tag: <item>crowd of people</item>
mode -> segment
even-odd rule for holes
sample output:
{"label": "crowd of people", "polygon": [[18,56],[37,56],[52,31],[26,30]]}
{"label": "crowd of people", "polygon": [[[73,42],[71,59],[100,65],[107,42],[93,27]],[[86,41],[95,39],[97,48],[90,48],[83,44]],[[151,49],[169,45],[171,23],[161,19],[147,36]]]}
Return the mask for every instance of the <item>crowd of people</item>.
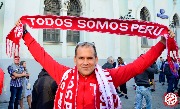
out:
{"label": "crowd of people", "polygon": [[[173,93],[178,91],[179,95],[180,94],[180,90],[178,86],[179,81],[180,77],[180,62],[178,63],[176,62],[178,61],[172,58],[174,66],[174,71],[171,70],[167,60],[165,62],[164,60],[161,56],[160,59],[156,61],[150,66],[142,73],[134,77],[135,83],[134,87],[136,91],[135,100],[135,109],[141,109],[143,106],[142,102],[144,98],[146,102],[146,109],[151,109],[152,105],[152,92],[156,91],[155,90],[155,87],[154,74],[159,74],[159,83],[162,83],[162,86],[165,85],[165,79],[168,86],[166,93]],[[122,57],[118,57],[117,61],[118,65],[113,67],[113,65],[116,65],[116,62],[115,62],[113,57],[111,56],[107,58],[107,62],[101,67],[105,69],[114,68],[125,65],[127,64],[123,61]],[[118,88],[116,89],[117,93],[119,96],[120,97],[125,96],[126,99],[128,99],[127,94],[126,82],[125,84],[120,85],[120,92]],[[110,66],[112,67],[109,67]],[[166,70],[167,69],[169,70]]]}
{"label": "crowd of people", "polygon": [[160,62],[158,64],[159,67],[158,68],[160,73],[159,76],[159,82],[163,84],[161,85],[165,85],[165,80],[166,80],[168,85],[167,92],[168,93],[172,92],[170,93],[172,93],[176,90],[178,90],[178,84],[179,80],[180,76],[179,78],[180,73],[180,69],[179,66],[180,68],[180,63],[178,63],[176,59],[172,58],[174,67],[173,71],[172,69],[171,71],[170,66],[167,60],[167,58],[165,62],[164,60],[161,56],[160,58]]}
{"label": "crowd of people", "polygon": [[11,92],[8,109],[18,109],[18,105],[20,105],[20,109],[25,109],[24,104],[24,99],[27,99],[27,104],[28,102],[29,109],[52,109],[53,107],[54,100],[56,89],[57,91],[57,86],[56,82],[52,79],[45,69],[41,69],[43,70],[39,73],[38,78],[35,82],[33,86],[33,91],[31,88],[30,79],[29,81],[30,74],[27,69],[26,65],[26,61],[20,61],[20,57],[18,56],[14,56],[14,62],[10,65],[7,68],[8,72],[10,75],[11,80],[10,83],[10,92]]}
{"label": "crowd of people", "polygon": [[[26,98],[30,109],[49,109],[54,107],[55,109],[62,108],[92,109],[97,108],[97,109],[104,108],[112,109],[116,108],[121,109],[122,105],[119,97],[123,96],[128,100],[126,82],[132,78],[134,78],[136,85],[136,104],[135,109],[141,109],[143,96],[146,100],[146,105],[147,109],[152,109],[152,102],[151,104],[152,97],[150,91],[155,91],[155,86],[153,88],[154,90],[150,90],[150,82],[153,82],[153,76],[149,74],[153,74],[157,71],[162,73],[165,72],[165,64],[167,63],[162,62],[161,68],[157,70],[154,68],[154,63],[164,50],[165,49],[166,39],[162,36],[161,40],[146,53],[141,55],[135,60],[132,63],[126,64],[122,58],[123,57],[119,57],[117,65],[115,65],[113,57],[109,57],[106,62],[102,67],[98,65],[98,58],[95,45],[92,43],[86,42],[78,43],[75,49],[75,54],[74,58],[75,68],[70,68],[58,63],[40,46],[27,30],[25,25],[23,28],[24,32],[23,37],[22,37],[28,49],[36,61],[40,63],[43,68],[36,81],[33,87],[33,90],[31,91],[29,80],[30,74],[27,69],[25,61],[20,61],[20,56],[14,56],[14,63],[8,66],[8,71],[11,79],[10,86],[11,97],[10,98],[8,109],[18,109],[18,104],[23,109],[23,99]],[[172,75],[167,77],[168,81],[168,86],[167,93],[172,92],[177,88],[176,86],[178,82],[177,78],[179,74],[175,73],[180,69],[175,69],[171,71]],[[168,31],[172,39],[176,35],[170,30]],[[175,59],[174,61],[175,68],[177,68],[177,66]],[[51,78],[50,81],[46,81],[48,77]],[[160,77],[162,83],[164,78]],[[120,92],[118,88],[118,87],[120,87]]]}

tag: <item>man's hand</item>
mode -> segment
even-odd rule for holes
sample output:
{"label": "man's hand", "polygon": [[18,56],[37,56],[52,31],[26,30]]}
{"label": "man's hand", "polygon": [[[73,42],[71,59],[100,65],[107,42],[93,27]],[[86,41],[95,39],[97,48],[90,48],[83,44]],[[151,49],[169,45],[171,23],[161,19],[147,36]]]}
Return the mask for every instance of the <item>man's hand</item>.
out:
{"label": "man's hand", "polygon": [[14,24],[17,26],[19,26],[21,22],[20,19]]}
{"label": "man's hand", "polygon": [[[173,31],[169,29],[168,32],[170,36],[170,38],[174,38],[175,36],[174,32]],[[161,40],[160,41],[164,44],[166,44],[166,38],[165,37],[161,37]]]}
{"label": "man's hand", "polygon": [[169,33],[171,38],[174,38],[175,37],[175,33],[171,30],[169,29],[168,33]]}
{"label": "man's hand", "polygon": [[29,76],[29,73],[24,72],[21,74],[25,77]]}
{"label": "man's hand", "polygon": [[[21,24],[21,20],[19,19],[16,23],[15,25],[18,26]],[[23,27],[23,31],[26,30],[26,24],[24,24]]]}
{"label": "man's hand", "polygon": [[12,79],[16,79],[16,77],[15,76],[11,76]]}
{"label": "man's hand", "polygon": [[29,77],[31,75],[28,73],[26,73],[26,77]]}

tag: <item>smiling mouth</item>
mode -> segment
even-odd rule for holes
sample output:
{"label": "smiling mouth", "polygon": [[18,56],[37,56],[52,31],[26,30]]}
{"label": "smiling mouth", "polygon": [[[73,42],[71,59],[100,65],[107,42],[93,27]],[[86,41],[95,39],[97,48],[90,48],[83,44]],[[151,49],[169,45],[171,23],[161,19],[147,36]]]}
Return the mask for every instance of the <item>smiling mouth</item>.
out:
{"label": "smiling mouth", "polygon": [[81,67],[86,70],[89,68],[87,67]]}

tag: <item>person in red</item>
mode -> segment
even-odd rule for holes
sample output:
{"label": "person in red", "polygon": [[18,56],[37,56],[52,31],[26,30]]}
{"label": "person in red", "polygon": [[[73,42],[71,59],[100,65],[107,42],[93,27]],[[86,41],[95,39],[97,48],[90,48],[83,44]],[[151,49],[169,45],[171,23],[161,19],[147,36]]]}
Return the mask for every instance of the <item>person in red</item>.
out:
{"label": "person in red", "polygon": [[2,69],[0,67],[0,96],[2,93],[4,81],[4,73]]}
{"label": "person in red", "polygon": [[[24,26],[23,39],[30,52],[37,62],[39,62],[42,66],[57,83],[59,85],[56,94],[54,104],[54,109],[65,109],[63,108],[73,109],[77,108],[78,109],[112,109],[116,108],[121,109],[121,103],[115,89],[120,85],[126,82],[133,77],[141,73],[151,65],[153,64],[155,60],[159,57],[165,48],[166,40],[167,39],[163,38],[145,54],[141,56],[131,63],[124,66],[121,66],[117,68],[103,70],[98,64],[98,58],[95,45],[92,43],[86,42],[78,43],[75,49],[75,53],[74,60],[75,66],[74,68],[70,68],[55,61],[36,41],[26,29],[26,26]],[[169,33],[172,38],[176,35],[170,30]]]}

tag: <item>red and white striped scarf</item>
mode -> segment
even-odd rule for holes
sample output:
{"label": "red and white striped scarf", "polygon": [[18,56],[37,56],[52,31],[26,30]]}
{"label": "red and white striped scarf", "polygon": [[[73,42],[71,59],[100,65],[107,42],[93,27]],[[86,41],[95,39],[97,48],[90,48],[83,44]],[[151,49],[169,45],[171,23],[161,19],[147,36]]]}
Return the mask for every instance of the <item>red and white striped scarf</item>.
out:
{"label": "red and white striped scarf", "polygon": [[[77,101],[78,83],[79,77],[77,69],[77,67],[72,68],[74,69],[70,69],[65,72],[63,76],[60,84],[56,93],[56,95],[54,105],[54,109],[77,109]],[[101,94],[100,97],[96,97],[96,91],[94,91],[95,99],[95,108],[100,107],[100,109],[120,109],[122,108],[120,99],[117,94],[114,86],[112,80],[111,75],[107,71],[102,69],[99,65],[96,65],[95,71],[97,82],[98,80],[99,90]],[[100,104],[96,103],[96,98],[100,98]]]}

